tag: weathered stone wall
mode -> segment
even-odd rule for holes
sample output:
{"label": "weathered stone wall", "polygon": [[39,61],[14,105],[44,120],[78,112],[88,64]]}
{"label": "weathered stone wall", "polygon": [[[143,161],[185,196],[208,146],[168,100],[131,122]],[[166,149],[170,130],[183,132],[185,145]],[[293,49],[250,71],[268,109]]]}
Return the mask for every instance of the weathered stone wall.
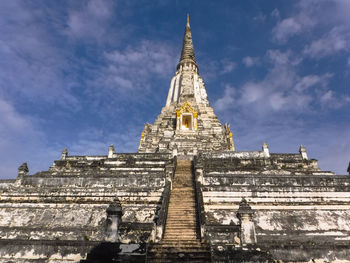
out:
{"label": "weathered stone wall", "polygon": [[20,172],[16,181],[0,181],[0,262],[27,262],[31,260],[41,260],[45,262],[75,262],[86,257],[88,252],[105,240],[106,216],[106,208],[118,198],[122,208],[122,216],[119,228],[119,242],[124,243],[145,244],[156,237],[157,227],[161,229],[162,225],[157,222],[162,205],[166,188],[173,175],[175,167],[173,158],[166,154],[113,154],[110,159],[106,156],[65,156],[60,160],[55,161],[52,167],[47,171],[29,175]]}
{"label": "weathered stone wall", "polygon": [[[264,152],[223,152],[202,154],[195,159],[194,165],[197,187],[201,190],[198,194],[201,198],[203,213],[201,220],[202,237],[212,244],[216,254],[233,247],[251,246],[253,250],[259,249],[270,252],[276,260],[306,262],[313,260],[332,261],[337,260],[350,260],[350,187],[350,177],[346,175],[336,175],[330,172],[320,170],[317,165],[317,161],[304,159],[301,154],[274,154],[264,155]],[[253,212],[252,221],[255,227],[256,243],[252,244],[243,244],[242,224],[238,216],[238,210],[243,199],[247,201]]]}

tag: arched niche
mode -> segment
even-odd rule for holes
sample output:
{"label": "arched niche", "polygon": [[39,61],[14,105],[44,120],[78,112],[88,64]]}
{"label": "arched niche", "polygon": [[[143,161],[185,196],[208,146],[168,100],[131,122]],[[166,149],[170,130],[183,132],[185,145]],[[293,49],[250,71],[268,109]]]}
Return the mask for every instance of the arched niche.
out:
{"label": "arched niche", "polygon": [[198,115],[197,113],[189,102],[186,102],[182,104],[180,108],[176,110],[177,118],[177,123],[176,128],[177,130],[192,131],[197,130],[197,119]]}

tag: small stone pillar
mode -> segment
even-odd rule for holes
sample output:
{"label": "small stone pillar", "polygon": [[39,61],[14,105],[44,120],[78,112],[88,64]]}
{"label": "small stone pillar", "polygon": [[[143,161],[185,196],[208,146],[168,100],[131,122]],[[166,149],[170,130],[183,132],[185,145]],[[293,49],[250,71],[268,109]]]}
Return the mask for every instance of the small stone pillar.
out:
{"label": "small stone pillar", "polygon": [[28,167],[26,162],[24,162],[20,167],[19,165],[18,172],[18,176],[22,176],[27,175],[27,174],[29,171]]}
{"label": "small stone pillar", "polygon": [[299,151],[302,157],[303,158],[301,159],[308,160],[308,158],[307,154],[306,149],[302,144],[299,149]]}
{"label": "small stone pillar", "polygon": [[121,222],[122,212],[122,208],[120,202],[118,198],[116,198],[112,204],[110,204],[106,211],[107,212],[106,227],[106,241],[109,242],[118,242],[119,238],[119,227]]}
{"label": "small stone pillar", "polygon": [[67,148],[64,148],[62,151],[61,156],[60,160],[61,158],[61,160],[65,160],[68,155],[68,151]]}
{"label": "small stone pillar", "polygon": [[172,154],[174,156],[172,157],[177,156],[178,152],[177,146],[175,143]]}
{"label": "small stone pillar", "polygon": [[23,177],[28,174],[29,170],[26,162],[25,162],[20,166],[19,166],[18,170],[18,174],[15,184],[17,186],[19,186],[22,182]]}
{"label": "small stone pillar", "polygon": [[254,212],[245,199],[243,198],[239,204],[239,208],[237,212],[237,216],[240,221],[241,229],[241,243],[243,246],[249,244],[254,244],[257,242],[255,229],[255,225],[252,219],[253,217]]}
{"label": "small stone pillar", "polygon": [[113,158],[113,156],[115,153],[115,149],[113,144],[109,146],[108,149],[108,158]]}
{"label": "small stone pillar", "polygon": [[266,157],[270,157],[270,155],[268,145],[265,141],[262,146],[262,150],[264,154]]}

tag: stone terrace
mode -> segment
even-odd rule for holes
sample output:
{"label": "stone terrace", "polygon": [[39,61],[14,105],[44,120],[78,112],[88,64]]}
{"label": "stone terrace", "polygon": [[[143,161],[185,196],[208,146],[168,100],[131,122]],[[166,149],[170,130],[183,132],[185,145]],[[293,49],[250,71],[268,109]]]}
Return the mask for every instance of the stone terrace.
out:
{"label": "stone terrace", "polygon": [[[312,259],[327,259],[331,261],[336,259],[349,260],[350,256],[350,176],[336,175],[332,172],[322,171],[318,168],[316,160],[310,160],[303,158],[302,154],[271,154],[267,151],[256,152],[228,152],[201,154],[196,158],[194,163],[201,215],[200,220],[202,238],[210,242],[213,248],[219,251],[221,247],[234,249],[241,246],[253,246],[269,252],[277,259],[287,261],[308,261]],[[244,244],[242,235],[241,222],[237,214],[239,206],[244,198],[254,212],[253,219],[255,230],[254,237],[257,241]]]}
{"label": "stone terrace", "polygon": [[0,180],[0,262],[29,262],[33,261],[54,262],[76,262],[85,257],[87,253],[105,239],[106,209],[117,197],[122,207],[122,221],[119,232],[121,242],[135,244],[133,250],[143,250],[140,246],[162,234],[156,231],[157,225],[161,225],[165,222],[161,214],[167,204],[163,204],[163,200],[169,195],[170,181],[175,169],[174,159],[166,154],[117,154],[113,153],[109,156],[70,156],[63,154],[61,160],[56,160],[50,170],[27,176],[25,166],[20,166],[18,180]]}

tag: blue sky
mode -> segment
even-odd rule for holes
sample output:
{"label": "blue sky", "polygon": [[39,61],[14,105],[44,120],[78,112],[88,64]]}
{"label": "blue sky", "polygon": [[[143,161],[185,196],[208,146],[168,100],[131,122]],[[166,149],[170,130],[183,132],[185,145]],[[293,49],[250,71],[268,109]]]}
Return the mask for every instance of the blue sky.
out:
{"label": "blue sky", "polygon": [[108,145],[114,144],[117,152],[136,152],[141,133],[146,122],[153,123],[165,103],[170,81],[179,60],[187,12],[190,16],[195,51],[200,73],[205,82],[210,102],[222,123],[230,123],[237,151],[259,150],[265,140],[269,145],[271,152],[298,152],[300,143],[306,146],[309,157],[319,159],[320,168],[345,174],[350,157],[350,15],[350,0],[260,1],[123,1],[97,0],[75,1],[39,1],[1,0],[0,5],[0,178],[16,178],[18,165],[26,161],[31,173],[41,170],[47,170],[54,160],[58,159],[63,148],[67,146],[69,154],[86,155],[106,154]]}

